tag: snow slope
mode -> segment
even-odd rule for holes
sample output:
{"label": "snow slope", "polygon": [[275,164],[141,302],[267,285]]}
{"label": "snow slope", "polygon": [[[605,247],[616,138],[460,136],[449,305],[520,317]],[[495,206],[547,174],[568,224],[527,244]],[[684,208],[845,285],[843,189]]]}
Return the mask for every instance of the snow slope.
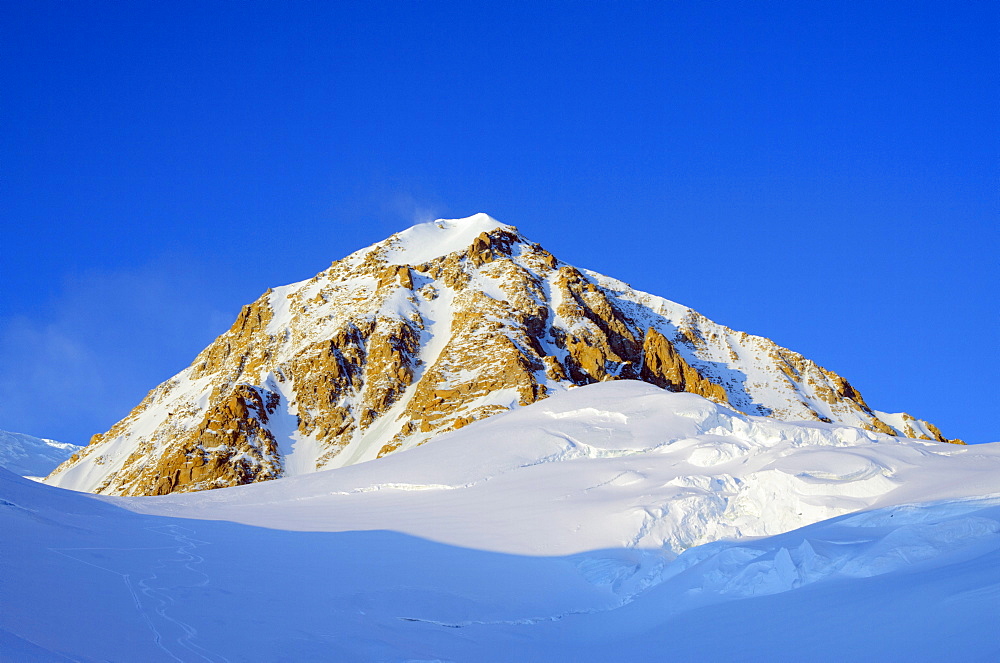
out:
{"label": "snow slope", "polygon": [[487,233],[500,228],[516,231],[513,227],[502,223],[484,213],[479,213],[463,219],[439,219],[435,221],[416,225],[391,237],[389,249],[383,254],[390,264],[407,265],[415,265],[430,261],[439,257],[467,249],[481,233]]}
{"label": "snow slope", "polygon": [[617,381],[584,386],[439,437],[434,443],[368,463],[257,485],[190,494],[116,502],[148,513],[222,519],[259,526],[307,530],[387,529],[457,545],[520,554],[569,554],[591,549],[623,546],[676,553],[713,540],[771,535],[857,510],[907,502],[1000,493],[1000,448],[981,445],[971,447],[893,437],[846,426],[816,422],[790,423],[741,414],[692,394],[668,392],[638,381]]}
{"label": "snow slope", "polygon": [[23,434],[4,431],[0,430],[0,466],[16,474],[32,477],[44,477],[72,455],[84,447]]}
{"label": "snow slope", "polygon": [[586,386],[463,428],[430,444],[371,463],[240,487],[154,498],[119,498],[70,492],[0,472],[0,660],[315,661],[703,660],[994,659],[1000,652],[994,635],[1000,595],[1000,445],[959,446],[897,438],[843,426],[818,423],[795,424],[742,415],[694,395],[669,393],[642,383],[624,381]]}

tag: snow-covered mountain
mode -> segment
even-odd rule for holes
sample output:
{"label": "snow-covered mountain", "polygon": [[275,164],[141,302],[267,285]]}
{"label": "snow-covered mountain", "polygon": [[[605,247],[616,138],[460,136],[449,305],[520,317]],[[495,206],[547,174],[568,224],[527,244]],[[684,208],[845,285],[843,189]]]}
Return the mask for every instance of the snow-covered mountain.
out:
{"label": "snow-covered mountain", "polygon": [[0,466],[16,474],[29,477],[44,477],[75,453],[80,451],[82,447],[49,439],[0,430]]}
{"label": "snow-covered mountain", "polygon": [[1000,565],[1000,444],[965,446],[896,437],[841,424],[789,422],[741,414],[694,394],[673,393],[634,380],[590,384],[442,435],[435,442],[370,463],[220,490],[155,497],[92,496],[29,483],[0,471],[0,604],[19,608],[0,611],[0,650],[14,660],[270,661],[471,660],[604,661],[682,659],[717,660],[994,659]]}
{"label": "snow-covered mountain", "polygon": [[689,548],[722,539],[740,539],[772,535],[859,510],[913,502],[1000,494],[1000,446],[954,445],[896,437],[840,424],[783,422],[767,417],[743,415],[694,394],[674,393],[637,381],[612,381],[578,388],[442,436],[413,452],[396,454],[377,461],[255,486],[130,501],[129,507],[151,513],[222,519],[251,525],[336,531],[386,529],[462,546],[519,554],[568,554],[585,550],[622,547],[654,550],[670,558]]}
{"label": "snow-covered mountain", "polygon": [[690,308],[633,289],[620,281],[565,264],[513,228],[481,214],[461,220],[441,220],[413,227],[336,262],[312,279],[271,290],[242,311],[232,328],[203,351],[188,368],[151,391],[130,414],[47,478],[52,485],[106,494],[153,495],[238,485],[355,464],[418,446],[436,435],[581,384],[635,378],[670,390],[696,393],[745,413],[789,421],[835,422],[888,434],[947,441],[935,426],[904,413],[892,414],[874,411],[844,378],[767,339],[738,332],[708,320]]}

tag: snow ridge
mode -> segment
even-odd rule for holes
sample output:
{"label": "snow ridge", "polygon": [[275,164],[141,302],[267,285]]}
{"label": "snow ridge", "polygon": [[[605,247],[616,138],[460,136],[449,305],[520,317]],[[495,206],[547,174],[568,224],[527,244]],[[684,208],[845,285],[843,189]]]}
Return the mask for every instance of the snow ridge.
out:
{"label": "snow ridge", "polygon": [[20,475],[30,477],[44,477],[73,454],[81,450],[80,446],[14,432],[0,431],[0,466]]}

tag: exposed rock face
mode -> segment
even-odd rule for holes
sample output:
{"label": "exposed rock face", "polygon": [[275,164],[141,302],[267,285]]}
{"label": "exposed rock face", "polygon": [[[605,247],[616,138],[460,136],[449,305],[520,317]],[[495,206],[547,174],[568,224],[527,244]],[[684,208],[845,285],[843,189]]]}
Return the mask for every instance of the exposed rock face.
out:
{"label": "exposed rock face", "polygon": [[684,360],[671,342],[653,328],[648,328],[643,346],[642,365],[640,376],[641,380],[661,387],[670,391],[695,393],[711,400],[722,403],[727,402],[726,393],[722,386],[710,381]]}
{"label": "exposed rock face", "polygon": [[417,226],[336,262],[314,278],[270,291],[242,311],[230,329],[203,351],[189,368],[156,388],[122,421],[52,473],[47,482],[94,493],[152,495],[236,485],[362,462],[424,443],[433,436],[571,387],[605,380],[638,379],[672,391],[690,391],[743,412],[789,420],[834,421],[891,434],[947,441],[935,427],[905,414],[876,413],[845,379],[768,340],[728,329],[681,305],[630,289],[626,284],[561,262],[512,228],[483,215]]}

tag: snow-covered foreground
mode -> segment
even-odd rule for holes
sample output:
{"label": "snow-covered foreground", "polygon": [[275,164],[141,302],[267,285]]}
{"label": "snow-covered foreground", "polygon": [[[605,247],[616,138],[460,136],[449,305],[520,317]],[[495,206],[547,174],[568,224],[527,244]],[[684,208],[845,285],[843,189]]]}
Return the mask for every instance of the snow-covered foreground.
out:
{"label": "snow-covered foreground", "polygon": [[994,631],[1000,614],[1000,449],[993,445],[967,447],[903,440],[829,424],[797,425],[738,415],[691,394],[671,394],[638,382],[593,384],[463,429],[425,446],[371,463],[238,488],[160,498],[96,497],[32,483],[5,472],[0,475],[0,655],[6,660],[274,661],[473,660],[827,660],[892,658],[996,660],[1000,650]]}

